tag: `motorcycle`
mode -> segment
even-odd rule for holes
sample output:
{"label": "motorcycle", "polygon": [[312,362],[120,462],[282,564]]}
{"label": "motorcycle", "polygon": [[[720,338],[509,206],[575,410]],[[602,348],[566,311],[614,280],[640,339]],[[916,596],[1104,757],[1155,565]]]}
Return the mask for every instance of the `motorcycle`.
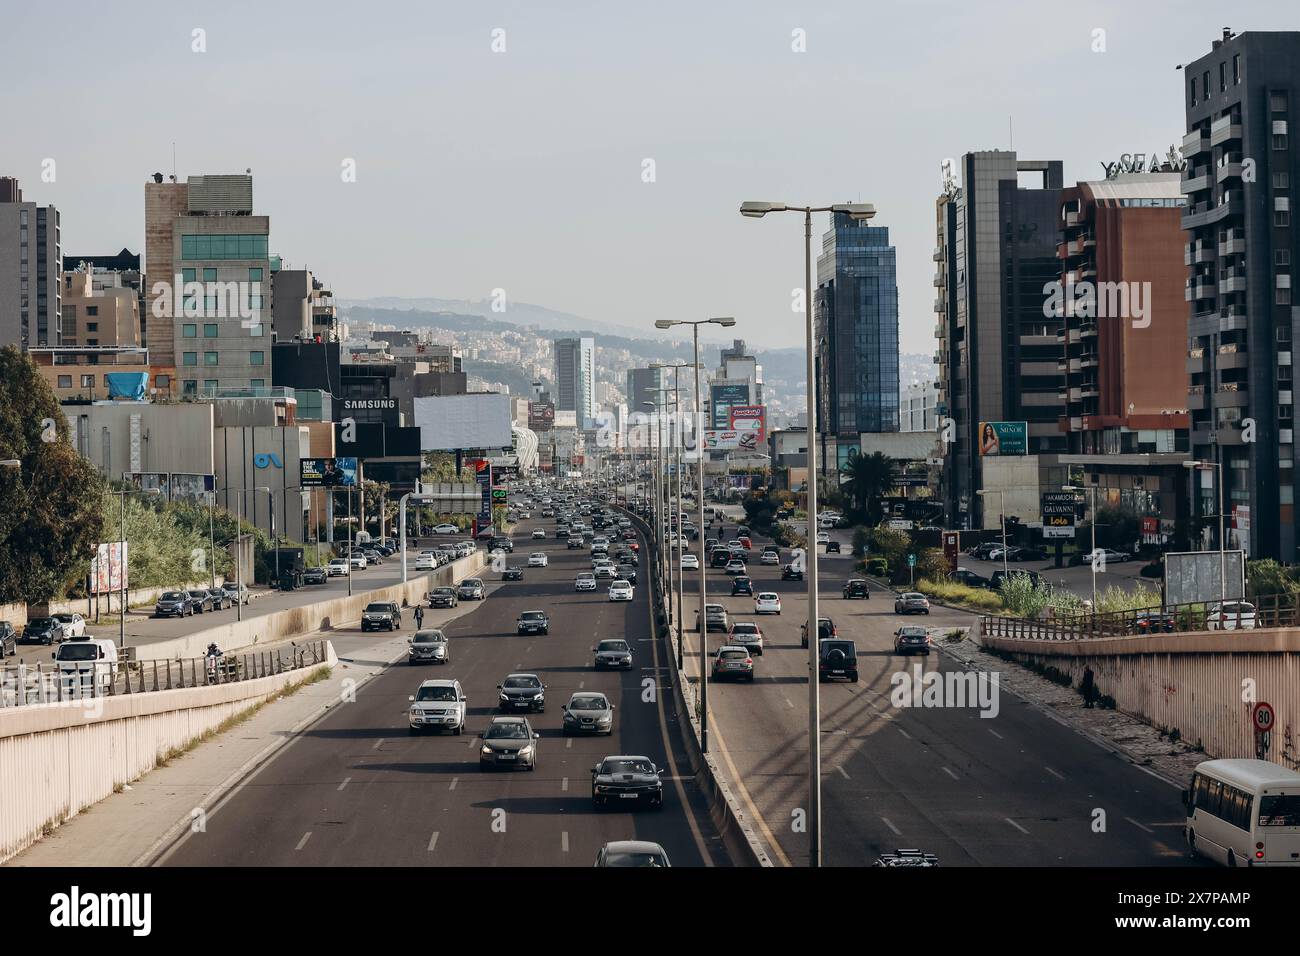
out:
{"label": "motorcycle", "polygon": [[205,667],[206,679],[208,684],[215,684],[219,682],[221,677],[219,669],[224,656],[223,652],[213,644],[209,648],[205,656]]}

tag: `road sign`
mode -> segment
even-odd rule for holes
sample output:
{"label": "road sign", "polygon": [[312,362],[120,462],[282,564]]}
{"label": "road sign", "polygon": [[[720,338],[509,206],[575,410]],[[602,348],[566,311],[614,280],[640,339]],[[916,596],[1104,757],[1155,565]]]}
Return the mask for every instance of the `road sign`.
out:
{"label": "road sign", "polygon": [[1256,703],[1252,709],[1252,717],[1255,729],[1262,733],[1271,731],[1275,721],[1275,713],[1271,704],[1262,701]]}
{"label": "road sign", "polygon": [[913,554],[908,554],[907,558],[907,562],[909,567],[915,567],[916,563],[916,556],[913,552]]}

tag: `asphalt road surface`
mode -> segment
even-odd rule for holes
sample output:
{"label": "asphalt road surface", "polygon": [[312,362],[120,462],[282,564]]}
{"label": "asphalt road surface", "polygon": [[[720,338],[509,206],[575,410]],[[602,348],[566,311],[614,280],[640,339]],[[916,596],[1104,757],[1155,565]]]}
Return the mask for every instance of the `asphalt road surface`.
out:
{"label": "asphalt road surface", "polygon": [[[244,781],[208,817],[205,833],[189,834],[159,861],[164,865],[274,865],[591,866],[604,842],[626,839],[650,840],[664,845],[674,866],[727,864],[681,749],[669,690],[660,690],[647,702],[643,682],[667,679],[665,649],[652,640],[643,571],[634,602],[610,604],[604,591],[576,593],[572,584],[578,571],[591,569],[587,549],[569,551],[552,539],[531,541],[528,534],[539,524],[553,534],[554,521],[539,518],[515,528],[513,564],[525,564],[528,551],[546,551],[550,566],[526,570],[524,581],[495,584],[483,604],[446,626],[453,659],[449,665],[394,665],[359,689],[355,701],[335,708]],[[541,736],[537,771],[483,772],[478,768],[477,737],[496,710],[498,682],[515,670],[539,674],[547,686],[545,712],[528,717]],[[646,755],[665,770],[665,805],[662,811],[594,811],[590,797],[591,768],[605,755]],[[409,736],[407,718],[408,698],[425,678],[459,678],[469,699],[465,736]],[[603,690],[616,704],[614,733],[607,737],[563,737],[560,708],[576,690]],[[595,673],[590,649],[598,638],[626,636],[635,654],[633,671]],[[553,621],[549,636],[517,636],[514,628],[519,612],[545,608]],[[500,575],[486,570],[481,577],[494,582]]]}
{"label": "asphalt road surface", "polygon": [[[928,656],[897,657],[893,652],[893,633],[902,623],[926,625],[940,642],[946,629],[973,624],[973,615],[934,607],[930,616],[895,617],[892,594],[874,583],[871,600],[843,600],[840,590],[854,563],[846,547],[844,555],[820,555],[820,614],[834,619],[840,637],[851,637],[858,646],[860,681],[821,684],[823,831],[825,865],[869,865],[881,852],[908,846],[936,853],[944,865],[1175,865],[1188,863],[1182,841],[1183,808],[1176,788],[1102,748],[1000,688],[996,716],[985,717],[973,706],[897,707],[890,702],[895,673],[962,672],[962,667],[936,649]],[[807,865],[807,835],[794,829],[807,802],[808,651],[799,647],[800,625],[807,617],[806,583],[779,581],[779,568],[757,563],[763,542],[756,541],[749,567],[757,590],[774,590],[782,596],[782,615],[755,617],[751,597],[730,597],[730,579],[720,570],[708,571],[708,600],[725,605],[732,620],[758,621],[765,637],[766,652],[756,659],[756,683],[709,684],[714,750],[773,856],[781,863]],[[698,575],[687,573],[687,626],[694,623]],[[687,654],[697,660],[699,634],[687,633]],[[722,644],[723,634],[709,634],[710,651]]]}

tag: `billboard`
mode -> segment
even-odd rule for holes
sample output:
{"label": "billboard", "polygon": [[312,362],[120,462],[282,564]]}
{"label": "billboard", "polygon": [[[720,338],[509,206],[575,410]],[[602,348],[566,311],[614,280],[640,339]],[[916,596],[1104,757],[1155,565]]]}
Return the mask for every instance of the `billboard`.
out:
{"label": "billboard", "polygon": [[756,451],[758,447],[758,438],[757,433],[750,431],[733,431],[705,430],[704,435],[704,445],[706,451]]}
{"label": "billboard", "polygon": [[111,542],[97,544],[95,557],[92,558],[89,578],[91,593],[107,593],[129,589],[129,580],[123,581],[123,575],[128,573],[125,563],[129,558],[128,542]]}
{"label": "billboard", "polygon": [[475,472],[475,480],[478,486],[480,495],[477,517],[478,526],[480,530],[492,524],[492,465],[487,459],[474,459],[469,462]]}
{"label": "billboard", "polygon": [[765,406],[757,405],[732,405],[729,410],[730,421],[729,426],[731,430],[740,431],[752,431],[756,433],[758,443],[762,443],[766,434],[765,421]]}
{"label": "billboard", "polygon": [[498,393],[474,393],[476,394],[419,397],[414,399],[414,422],[421,432],[420,442],[422,451],[454,451],[459,449],[508,448],[513,446],[512,419],[509,395]]}
{"label": "billboard", "polygon": [[710,387],[711,409],[712,422],[714,429],[722,430],[730,428],[730,409],[733,405],[740,406],[748,406],[750,401],[750,390],[748,381],[714,383]]}
{"label": "billboard", "polygon": [[529,402],[528,417],[528,428],[533,431],[543,431],[550,430],[555,424],[555,408],[552,402]]}
{"label": "billboard", "polygon": [[1065,538],[1070,539],[1075,537],[1077,499],[1074,492],[1046,492],[1041,495],[1040,507],[1043,525],[1042,533],[1045,539]]}
{"label": "billboard", "polygon": [[170,476],[170,493],[172,501],[182,501],[207,502],[211,493],[215,492],[215,476],[210,474],[173,473]]}
{"label": "billboard", "polygon": [[1028,453],[1027,432],[1027,422],[980,422],[978,436],[979,453],[981,457],[1004,455],[1024,455]]}
{"label": "billboard", "polygon": [[1167,552],[1164,557],[1165,573],[1165,604],[1170,605],[1217,602],[1222,597],[1233,599],[1244,597],[1245,568],[1244,551]]}
{"label": "billboard", "polygon": [[305,458],[300,460],[300,485],[305,488],[316,487],[349,487],[357,485],[358,460],[354,457],[341,457],[337,458]]}

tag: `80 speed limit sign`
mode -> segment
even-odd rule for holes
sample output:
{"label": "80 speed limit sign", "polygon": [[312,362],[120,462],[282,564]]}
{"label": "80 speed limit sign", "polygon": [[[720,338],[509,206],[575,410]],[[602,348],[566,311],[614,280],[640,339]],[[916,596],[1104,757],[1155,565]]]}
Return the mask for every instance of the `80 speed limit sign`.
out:
{"label": "80 speed limit sign", "polygon": [[1252,717],[1255,729],[1262,733],[1271,731],[1275,718],[1275,713],[1271,704],[1264,702],[1257,702],[1252,709]]}

